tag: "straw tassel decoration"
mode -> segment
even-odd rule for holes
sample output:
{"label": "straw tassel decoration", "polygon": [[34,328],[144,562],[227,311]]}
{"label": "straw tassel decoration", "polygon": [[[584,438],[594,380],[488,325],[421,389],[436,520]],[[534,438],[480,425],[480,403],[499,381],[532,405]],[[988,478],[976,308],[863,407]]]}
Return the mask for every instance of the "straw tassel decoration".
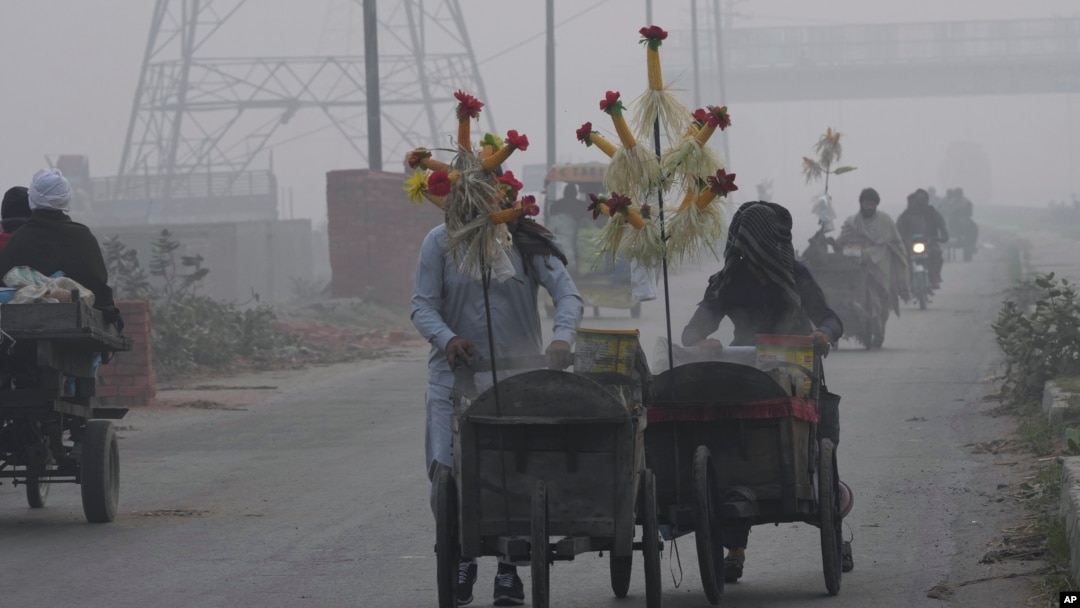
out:
{"label": "straw tassel decoration", "polygon": [[646,47],[648,78],[649,87],[634,103],[639,109],[634,118],[634,131],[640,139],[648,139],[652,137],[655,123],[658,118],[668,140],[674,142],[686,129],[690,121],[690,112],[680,99],[669,91],[664,84],[659,53],[659,49],[669,33],[655,25],[641,28],[639,32],[643,38],[639,42]]}
{"label": "straw tassel decoration", "polygon": [[623,114],[625,108],[620,99],[620,93],[616,91],[607,91],[605,99],[600,101],[600,109],[610,116],[622,146],[615,151],[605,175],[605,188],[612,192],[624,192],[644,197],[648,192],[658,187],[662,181],[659,161],[653,153],[638,144]]}
{"label": "straw tassel decoration", "polygon": [[676,177],[685,181],[713,174],[724,166],[718,154],[707,143],[717,129],[724,130],[732,123],[726,107],[708,106],[708,109],[698,109],[694,114],[694,122],[688,132],[695,126],[699,127],[694,134],[685,136],[683,140],[665,152],[662,161],[662,169],[666,180]]}
{"label": "straw tassel decoration", "polygon": [[649,206],[636,207],[630,198],[613,192],[610,197],[590,195],[591,204],[588,209],[592,212],[594,220],[602,214],[610,218],[596,238],[598,253],[610,253],[613,262],[623,251],[628,259],[635,260],[647,265],[652,265],[661,260],[665,252],[665,246],[660,238],[659,229],[649,216]]}

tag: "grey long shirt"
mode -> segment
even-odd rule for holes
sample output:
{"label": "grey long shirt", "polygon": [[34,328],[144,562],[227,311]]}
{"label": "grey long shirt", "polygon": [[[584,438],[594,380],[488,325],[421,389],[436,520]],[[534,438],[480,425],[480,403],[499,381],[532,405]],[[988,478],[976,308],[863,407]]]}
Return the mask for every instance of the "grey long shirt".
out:
{"label": "grey long shirt", "polygon": [[[483,357],[490,359],[483,287],[482,282],[462,274],[452,253],[447,251],[448,233],[444,224],[429,231],[423,242],[416,272],[411,318],[418,332],[433,345],[429,357],[429,383],[453,387],[454,378],[446,359],[445,349],[451,338],[459,336],[472,342]],[[543,286],[551,296],[555,307],[553,339],[572,343],[583,312],[582,300],[566,268],[558,259],[533,256],[527,274],[521,257],[515,247],[510,254],[517,274],[504,282],[491,281],[489,293],[496,356],[500,358],[541,354],[543,347],[538,301],[539,287]]]}

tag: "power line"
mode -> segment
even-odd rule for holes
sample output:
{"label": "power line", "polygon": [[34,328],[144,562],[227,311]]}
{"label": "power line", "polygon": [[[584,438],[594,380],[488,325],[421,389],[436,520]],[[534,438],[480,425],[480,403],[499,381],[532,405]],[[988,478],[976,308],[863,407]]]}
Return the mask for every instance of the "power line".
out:
{"label": "power line", "polygon": [[[478,61],[478,66],[502,56],[510,51],[523,47],[525,43],[533,41],[546,35],[546,32],[541,32],[522,40],[482,60]],[[599,1],[564,20],[555,24],[556,29],[566,24],[571,22],[601,6],[610,2],[612,0],[599,0]]]}

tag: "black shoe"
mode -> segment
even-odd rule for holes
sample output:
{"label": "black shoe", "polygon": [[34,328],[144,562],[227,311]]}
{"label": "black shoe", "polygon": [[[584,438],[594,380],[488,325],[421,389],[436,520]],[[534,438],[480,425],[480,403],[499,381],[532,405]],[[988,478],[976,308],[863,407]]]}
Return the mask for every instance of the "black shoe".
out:
{"label": "black shoe", "polygon": [[842,572],[846,573],[852,571],[854,567],[852,548],[850,541],[844,541],[842,544],[841,557],[842,555]]}
{"label": "black shoe", "polygon": [[724,578],[725,582],[730,583],[736,582],[742,576],[745,558],[734,556],[729,556],[724,559]]}
{"label": "black shoe", "polygon": [[497,573],[494,584],[494,606],[517,606],[524,605],[525,601],[525,596],[522,582],[518,575],[515,567],[499,564]]}
{"label": "black shoe", "polygon": [[469,604],[473,601],[473,587],[477,577],[477,563],[474,561],[459,561],[458,580],[456,594],[457,606],[463,606]]}

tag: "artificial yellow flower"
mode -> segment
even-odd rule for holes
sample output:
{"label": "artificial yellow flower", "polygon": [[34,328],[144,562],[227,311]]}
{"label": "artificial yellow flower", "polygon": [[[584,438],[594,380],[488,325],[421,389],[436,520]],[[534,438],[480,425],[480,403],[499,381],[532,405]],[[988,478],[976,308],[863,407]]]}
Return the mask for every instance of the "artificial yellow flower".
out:
{"label": "artificial yellow flower", "polygon": [[427,177],[423,171],[416,170],[410,178],[405,181],[404,189],[411,203],[421,204],[423,201],[423,197],[427,190]]}

